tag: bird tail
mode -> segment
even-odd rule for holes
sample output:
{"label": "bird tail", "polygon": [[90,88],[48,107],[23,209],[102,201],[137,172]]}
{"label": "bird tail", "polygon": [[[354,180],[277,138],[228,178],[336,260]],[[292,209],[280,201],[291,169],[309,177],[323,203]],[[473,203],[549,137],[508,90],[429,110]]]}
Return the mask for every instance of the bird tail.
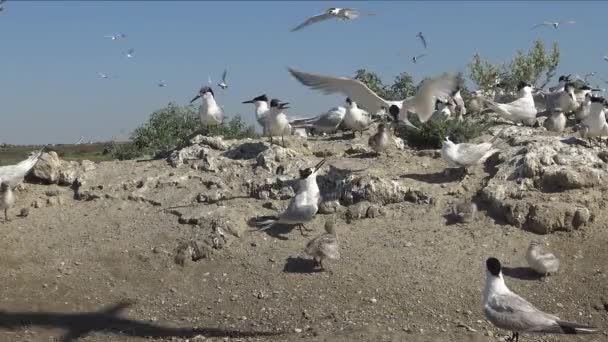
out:
{"label": "bird tail", "polygon": [[256,219],[255,225],[258,229],[255,231],[263,231],[270,228],[276,223],[278,222],[278,216],[261,216]]}
{"label": "bird tail", "polygon": [[562,333],[567,334],[592,334],[598,332],[598,328],[587,325],[577,323],[562,321],[556,321]]}

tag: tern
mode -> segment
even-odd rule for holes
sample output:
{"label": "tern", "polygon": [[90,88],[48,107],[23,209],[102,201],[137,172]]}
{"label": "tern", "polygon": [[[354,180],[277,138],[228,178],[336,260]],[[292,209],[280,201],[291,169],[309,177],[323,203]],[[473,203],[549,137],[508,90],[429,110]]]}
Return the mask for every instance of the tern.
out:
{"label": "tern", "polygon": [[416,36],[418,38],[419,38],[425,49],[427,48],[427,43],[425,38],[422,32],[418,32]]}
{"label": "tern", "polygon": [[563,111],[558,108],[554,108],[551,112],[550,116],[546,119],[543,125],[548,131],[558,132],[563,132],[566,127],[567,119]]}
{"label": "tern", "polygon": [[379,156],[381,152],[386,152],[388,157],[388,151],[387,151],[390,141],[390,131],[386,123],[379,123],[376,134],[372,135],[368,140],[368,145],[377,153],[375,154]]}
{"label": "tern", "polygon": [[344,123],[347,128],[352,130],[354,136],[356,131],[359,131],[361,136],[363,135],[363,130],[367,128],[371,122],[371,115],[366,111],[362,109],[358,106],[357,102],[353,101],[349,98],[346,98],[346,112],[344,118]]}
{"label": "tern", "polygon": [[101,72],[99,72],[97,73],[100,78],[105,79],[109,79],[110,77],[109,75]]}
{"label": "tern", "polygon": [[305,253],[313,257],[314,267],[319,266],[324,271],[323,261],[324,259],[337,260],[340,258],[339,245],[335,229],[335,225],[333,221],[329,220],[325,224],[325,233],[316,237],[307,243],[305,250]]}
{"label": "tern", "polygon": [[463,117],[467,112],[466,106],[465,105],[464,100],[461,95],[460,88],[457,88],[453,94],[451,96],[452,100],[453,99],[456,106],[456,113],[459,117]]}
{"label": "tern", "polygon": [[161,80],[158,84],[157,83],[158,87],[167,87],[167,83],[166,80]]}
{"label": "tern", "polygon": [[110,35],[106,35],[103,37],[111,39],[113,41],[115,41],[121,39],[125,39],[127,37],[126,35],[122,33],[117,33],[119,34]]}
{"label": "tern", "polygon": [[310,17],[302,23],[291,30],[291,32],[297,31],[307,26],[323,21],[331,19],[338,19],[343,21],[347,21],[355,19],[359,17],[360,13],[354,9],[346,8],[330,8],[323,13]]}
{"label": "tern", "polygon": [[14,205],[15,201],[15,197],[10,185],[8,181],[2,181],[0,184],[0,210],[4,210],[5,222],[10,221],[8,214],[8,210]]}
{"label": "tern", "polygon": [[470,100],[467,103],[467,105],[469,112],[474,113],[476,114],[481,112],[483,110],[483,106],[481,91],[477,90],[477,91],[472,92]]}
{"label": "tern", "polygon": [[560,264],[559,260],[554,254],[550,253],[545,253],[542,248],[541,242],[538,240],[532,240],[528,248],[526,255],[526,259],[530,267],[536,272],[541,275],[546,276],[557,272],[559,268]]}
{"label": "tern", "polygon": [[569,21],[558,21],[554,22],[546,21],[540,24],[536,25],[531,28],[531,30],[541,27],[546,26],[551,26],[555,29],[557,30],[561,24],[575,24],[576,22],[571,20]]}
{"label": "tern", "polygon": [[225,69],[222,75],[222,81],[217,85],[223,90],[224,90],[229,87],[228,86],[226,82],[227,70],[228,69]]}
{"label": "tern", "polygon": [[270,109],[267,115],[267,118],[263,121],[264,125],[264,131],[266,135],[270,137],[271,144],[273,141],[273,136],[281,136],[282,144],[285,148],[285,144],[284,137],[286,135],[291,135],[292,131],[291,126],[287,117],[282,110],[290,108],[286,106],[290,103],[282,103],[277,99],[272,99],[270,103]]}
{"label": "tern", "polygon": [[0,181],[8,182],[12,188],[16,187],[30,171],[35,165],[38,161],[44,151],[45,147],[37,151],[32,153],[28,158],[14,165],[0,166]]}
{"label": "tern", "polygon": [[593,96],[591,92],[590,92],[586,94],[585,93],[585,98],[581,104],[576,110],[575,112],[575,116],[578,121],[583,120],[588,116],[590,112],[591,102],[591,97]]}
{"label": "tern", "polygon": [[603,59],[608,62],[608,56],[603,56]]}
{"label": "tern", "polygon": [[318,205],[321,198],[319,189],[316,178],[318,171],[328,159],[323,159],[313,167],[300,170],[300,175],[299,186],[295,197],[293,197],[285,211],[278,216],[266,216],[258,218],[262,221],[257,222],[258,231],[262,231],[270,228],[277,224],[297,225],[303,236],[304,234],[302,229],[305,228],[304,224],[310,222],[314,217],[318,210]]}
{"label": "tern", "polygon": [[292,120],[290,123],[293,127],[299,127],[311,129],[315,132],[324,133],[334,133],[338,128],[343,121],[346,114],[347,110],[344,106],[339,106],[331,109],[327,112],[316,117]]}
{"label": "tern", "polygon": [[385,108],[394,119],[404,122],[407,126],[418,129],[408,119],[408,111],[417,114],[420,121],[424,123],[429,120],[434,111],[436,99],[446,99],[457,87],[457,77],[453,74],[445,74],[436,78],[423,81],[419,87],[415,96],[399,101],[389,101],[381,98],[360,81],[342,77],[337,77],[314,74],[298,71],[289,67],[290,74],[304,85],[327,94],[339,93],[344,94],[367,110],[372,113],[376,113]]}
{"label": "tern", "polygon": [[0,0],[0,12],[5,10],[4,6],[3,6],[6,1],[7,0]]}
{"label": "tern", "polygon": [[526,300],[510,290],[505,284],[501,270],[501,265],[498,259],[491,257],[486,260],[486,282],[483,294],[483,311],[486,318],[495,326],[512,332],[511,342],[518,342],[520,333],[524,332],[533,333],[568,334],[589,334],[598,332],[596,328],[586,325],[564,321],[554,315],[549,314],[539,310]]}
{"label": "tern", "polygon": [[211,87],[203,86],[200,90],[198,94],[189,102],[192,103],[201,97],[202,101],[199,110],[199,114],[201,122],[205,126],[216,126],[222,124],[224,118],[224,114],[223,110],[217,103],[214,97],[214,93]]}
{"label": "tern", "polygon": [[497,103],[489,99],[483,98],[486,104],[503,118],[516,123],[522,122],[523,124],[532,125],[535,121],[537,112],[532,94],[532,86],[524,82],[520,82],[518,85],[518,94],[519,98],[509,103]]}
{"label": "tern", "polygon": [[501,135],[502,131],[501,131],[488,142],[478,144],[464,143],[454,144],[447,136],[442,144],[441,155],[448,163],[449,167],[464,168],[465,174],[468,173],[467,167],[483,163],[488,158],[500,150],[495,147],[495,140]]}
{"label": "tern", "polygon": [[421,54],[412,58],[412,62],[415,64],[423,57],[427,55],[425,54]]}
{"label": "tern", "polygon": [[132,58],[134,55],[134,49],[132,48],[130,48],[125,54],[127,58]]}
{"label": "tern", "polygon": [[600,137],[600,142],[602,136],[608,136],[608,125],[606,121],[605,112],[606,101],[604,98],[592,96],[590,99],[590,103],[589,114],[582,120],[579,132],[582,138]]}
{"label": "tern", "polygon": [[266,126],[264,123],[270,110],[269,101],[267,96],[264,94],[254,98],[252,100],[241,102],[244,104],[254,104],[255,108],[255,113],[257,121],[264,130],[264,135],[266,135]]}

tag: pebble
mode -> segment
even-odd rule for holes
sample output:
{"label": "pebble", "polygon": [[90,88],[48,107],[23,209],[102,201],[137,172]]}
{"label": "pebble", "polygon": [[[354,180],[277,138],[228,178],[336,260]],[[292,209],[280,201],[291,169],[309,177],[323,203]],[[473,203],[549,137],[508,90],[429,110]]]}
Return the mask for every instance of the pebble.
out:
{"label": "pebble", "polygon": [[294,331],[296,333],[301,333],[302,331],[303,330],[299,328],[295,328]]}

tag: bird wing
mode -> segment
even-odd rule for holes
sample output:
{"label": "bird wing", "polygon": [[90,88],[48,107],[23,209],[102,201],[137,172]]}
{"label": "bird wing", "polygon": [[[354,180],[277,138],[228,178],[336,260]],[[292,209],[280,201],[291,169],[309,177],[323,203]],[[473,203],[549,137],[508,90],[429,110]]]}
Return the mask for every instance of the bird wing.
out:
{"label": "bird wing", "polygon": [[425,37],[421,34],[417,36],[420,38],[420,39],[425,49],[426,47],[427,49],[427,43]]}
{"label": "bird wing", "polygon": [[570,21],[560,21],[557,23],[562,24],[575,24],[576,22],[572,20],[568,20]]}
{"label": "bird wing", "polygon": [[554,23],[548,22],[544,22],[540,24],[538,24],[536,25],[531,28],[531,30],[544,26],[554,25],[552,24]]}
{"label": "bird wing", "polygon": [[26,159],[22,161],[15,165],[12,165],[0,167],[0,180],[8,182],[12,188],[16,187],[23,179],[27,174],[34,166],[37,162],[42,154],[45,147],[30,156]]}
{"label": "bird wing", "polygon": [[421,54],[415,57],[417,60],[427,55],[425,54]]}
{"label": "bird wing", "polygon": [[4,4],[6,1],[7,0],[0,0],[0,5]]}
{"label": "bird wing", "polygon": [[455,159],[456,162],[462,165],[471,165],[479,163],[484,161],[488,156],[487,154],[490,152],[494,152],[496,150],[492,150],[492,143],[472,144],[466,143],[462,143],[457,145],[457,156]]}
{"label": "bird wing", "polygon": [[227,73],[227,69],[225,69],[222,75],[222,81],[225,85]]}
{"label": "bird wing", "polygon": [[341,10],[341,11],[345,17],[346,17],[351,20],[358,18],[360,15],[360,14],[357,10],[349,8],[345,8]]}
{"label": "bird wing", "polygon": [[211,86],[212,83],[212,80],[210,76],[208,76],[208,82]]}
{"label": "bird wing", "polygon": [[292,68],[288,68],[291,75],[304,85],[312,89],[320,91],[327,95],[338,93],[345,95],[349,97],[359,104],[359,106],[364,108],[370,112],[375,113],[381,110],[382,107],[386,107],[391,104],[380,97],[371,90],[363,83],[357,80],[341,77],[326,76],[298,71]]}
{"label": "bird wing", "polygon": [[417,114],[421,122],[425,122],[429,120],[435,109],[435,105],[436,99],[444,100],[455,90],[458,84],[457,79],[455,75],[446,73],[434,79],[430,79],[423,81],[415,96],[407,100],[406,101],[407,110]]}
{"label": "bird wing", "polygon": [[327,12],[313,16],[309,18],[305,21],[291,30],[291,32],[297,31],[305,27],[321,21],[323,21],[331,18],[335,16],[330,13]]}
{"label": "bird wing", "polygon": [[501,295],[496,295],[489,298],[484,310],[489,319],[495,324],[500,327],[504,327],[514,331],[536,331],[538,332],[551,330],[552,327],[558,327],[557,321],[558,317],[542,312],[524,299],[513,293]]}

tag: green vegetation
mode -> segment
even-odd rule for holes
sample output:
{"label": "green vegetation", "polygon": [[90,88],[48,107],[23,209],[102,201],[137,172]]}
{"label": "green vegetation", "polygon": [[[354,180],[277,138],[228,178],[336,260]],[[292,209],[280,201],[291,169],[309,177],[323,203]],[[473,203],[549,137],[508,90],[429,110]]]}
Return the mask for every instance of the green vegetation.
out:
{"label": "green vegetation", "polygon": [[411,116],[410,120],[415,126],[421,128],[418,130],[402,125],[396,129],[396,134],[400,137],[411,147],[421,149],[436,149],[441,148],[443,140],[447,137],[452,141],[456,143],[466,142],[479,136],[488,131],[488,128],[492,127],[494,123],[487,121],[465,120],[461,121],[455,120],[438,120],[421,123],[416,116]]}
{"label": "green vegetation", "polygon": [[[105,144],[101,143],[97,143],[95,144],[63,145],[47,146],[45,150],[48,151],[55,151],[59,157],[65,160],[72,160],[77,161],[86,159],[93,161],[102,161],[114,159],[110,155],[106,155],[103,153]],[[33,151],[39,150],[43,147],[35,145],[27,146],[0,145],[0,166],[5,165],[10,165],[15,164],[27,158],[28,154]]]}

